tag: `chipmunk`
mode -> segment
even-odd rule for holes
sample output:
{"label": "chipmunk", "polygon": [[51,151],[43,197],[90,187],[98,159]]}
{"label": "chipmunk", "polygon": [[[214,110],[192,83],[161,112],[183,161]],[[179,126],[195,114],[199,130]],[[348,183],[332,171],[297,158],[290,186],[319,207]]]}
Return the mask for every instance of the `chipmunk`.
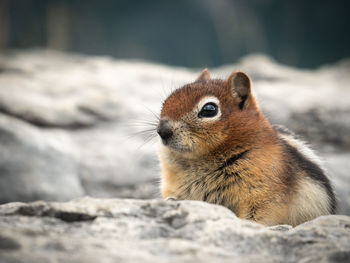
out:
{"label": "chipmunk", "polygon": [[321,163],[313,151],[309,148],[292,133],[278,126],[272,126],[261,111],[251,90],[251,79],[242,71],[233,72],[226,80],[211,79],[209,71],[205,69],[195,81],[176,90],[166,99],[163,105],[157,130],[162,142],[159,153],[162,172],[161,185],[161,194],[164,199],[187,200],[199,200],[224,206],[233,211],[238,217],[255,221],[264,225],[288,224],[294,226],[322,215],[334,214],[336,210],[336,199],[329,180],[324,173]]}

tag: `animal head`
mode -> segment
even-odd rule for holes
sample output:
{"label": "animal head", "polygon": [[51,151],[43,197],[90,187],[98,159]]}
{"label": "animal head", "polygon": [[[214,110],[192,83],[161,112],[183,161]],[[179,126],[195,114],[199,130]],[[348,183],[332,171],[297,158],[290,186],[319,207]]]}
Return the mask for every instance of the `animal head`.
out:
{"label": "animal head", "polygon": [[234,72],[225,80],[211,79],[208,69],[204,69],[196,80],[192,83],[186,85],[174,91],[165,101],[162,108],[160,121],[158,125],[157,131],[162,140],[162,145],[172,152],[195,156],[212,153],[216,151],[223,151],[224,148],[231,147],[238,147],[246,144],[246,140],[249,140],[255,133],[257,123],[262,116],[259,110],[251,90],[251,82],[248,76],[244,73],[240,71]]}

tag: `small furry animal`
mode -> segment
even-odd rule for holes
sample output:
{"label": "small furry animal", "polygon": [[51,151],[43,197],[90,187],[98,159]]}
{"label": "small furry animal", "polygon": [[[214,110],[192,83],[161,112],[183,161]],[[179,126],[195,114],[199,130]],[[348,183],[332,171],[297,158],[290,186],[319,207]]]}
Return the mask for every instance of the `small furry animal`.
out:
{"label": "small furry animal", "polygon": [[199,200],[227,207],[241,218],[255,221],[265,225],[288,224],[294,226],[322,215],[333,214],[336,210],[336,199],[329,180],[323,171],[321,162],[311,149],[309,148],[291,132],[279,126],[272,126],[261,111],[251,91],[251,80],[244,72],[234,72],[225,80],[211,79],[209,71],[205,68],[196,81],[176,90],[166,99],[163,105],[157,131],[162,141],[159,154],[162,171],[161,194],[164,199],[187,200]]}

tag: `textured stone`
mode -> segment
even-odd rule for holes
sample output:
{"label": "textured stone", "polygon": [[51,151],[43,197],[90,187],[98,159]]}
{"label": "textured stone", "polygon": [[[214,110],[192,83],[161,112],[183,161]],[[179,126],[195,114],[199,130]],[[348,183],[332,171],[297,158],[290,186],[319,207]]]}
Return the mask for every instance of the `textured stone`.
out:
{"label": "textured stone", "polygon": [[[156,123],[162,100],[174,89],[195,79],[199,70],[170,67],[143,62],[115,60],[107,57],[93,57],[39,50],[0,54],[0,138],[1,142],[0,157],[0,202],[42,200],[65,200],[86,194],[102,197],[159,198],[158,187],[159,169],[158,165],[155,128],[150,123]],[[350,188],[348,155],[350,150],[350,88],[350,61],[346,60],[313,70],[301,70],[281,65],[263,55],[254,55],[246,57],[237,64],[211,69],[213,76],[223,78],[236,69],[244,70],[252,77],[254,91],[264,112],[274,124],[282,124],[300,134],[318,150],[324,158],[340,200],[340,213],[350,214]]]}
{"label": "textured stone", "polygon": [[75,146],[66,135],[59,132],[46,132],[40,131],[35,127],[16,119],[7,117],[6,115],[0,114],[0,187],[1,190],[0,199],[1,204],[10,200],[21,200],[32,201],[40,199],[51,200],[68,200],[85,194],[85,192],[81,185],[80,179],[76,175],[78,171],[78,166],[76,161]]}
{"label": "textured stone", "polygon": [[65,203],[49,203],[41,201],[27,204],[19,203],[11,203],[0,206],[0,262],[7,262],[173,262],[330,262],[345,262],[349,259],[350,243],[350,216],[324,216],[296,227],[282,226],[267,228],[255,223],[239,219],[230,211],[223,207],[195,201],[168,202],[155,200],[150,201],[119,199],[100,199],[84,198]]}

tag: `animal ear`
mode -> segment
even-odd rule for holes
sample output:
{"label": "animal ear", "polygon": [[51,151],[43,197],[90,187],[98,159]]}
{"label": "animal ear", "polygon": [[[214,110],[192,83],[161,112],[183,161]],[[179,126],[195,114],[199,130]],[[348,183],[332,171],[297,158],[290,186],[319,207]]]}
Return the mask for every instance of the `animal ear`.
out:
{"label": "animal ear", "polygon": [[240,109],[242,110],[246,107],[248,103],[248,99],[251,93],[251,83],[250,79],[245,73],[240,71],[236,71],[231,74],[226,81],[228,86],[231,90],[232,94]]}
{"label": "animal ear", "polygon": [[211,78],[209,70],[206,67],[200,74],[196,80],[197,81],[203,81],[210,80],[210,76]]}

